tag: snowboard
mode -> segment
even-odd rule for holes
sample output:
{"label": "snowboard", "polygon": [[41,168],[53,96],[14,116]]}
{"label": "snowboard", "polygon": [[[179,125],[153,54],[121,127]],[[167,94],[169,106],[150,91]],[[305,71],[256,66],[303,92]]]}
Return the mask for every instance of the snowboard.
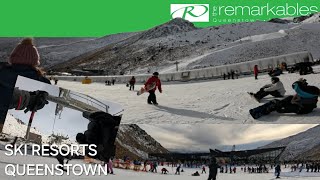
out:
{"label": "snowboard", "polygon": [[254,96],[252,92],[247,92],[251,98],[255,100],[256,102],[260,103],[260,101]]}
{"label": "snowboard", "polygon": [[269,114],[276,109],[276,102],[278,101],[274,100],[273,101],[269,101],[269,102],[255,108],[249,110],[250,115],[255,119],[257,119],[265,115],[268,115]]}
{"label": "snowboard", "polygon": [[155,88],[156,87],[156,83],[151,83],[153,84],[146,85],[146,87],[141,87],[141,88],[137,93],[138,96]]}

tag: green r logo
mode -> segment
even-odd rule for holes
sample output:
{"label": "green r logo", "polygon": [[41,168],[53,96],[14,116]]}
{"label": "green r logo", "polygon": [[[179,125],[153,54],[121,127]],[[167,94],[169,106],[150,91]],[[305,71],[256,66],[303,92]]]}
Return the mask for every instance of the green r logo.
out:
{"label": "green r logo", "polygon": [[[187,20],[191,19],[195,19],[205,15],[209,12],[209,8],[208,5],[190,5],[176,4],[172,4],[171,7],[171,17],[174,18],[179,17]],[[188,18],[189,16],[189,19]]]}

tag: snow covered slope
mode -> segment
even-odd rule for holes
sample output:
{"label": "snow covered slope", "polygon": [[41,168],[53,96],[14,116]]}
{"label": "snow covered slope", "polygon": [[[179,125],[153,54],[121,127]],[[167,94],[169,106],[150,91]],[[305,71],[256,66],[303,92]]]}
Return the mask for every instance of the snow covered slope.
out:
{"label": "snow covered slope", "polygon": [[159,143],[149,135],[137,125],[133,124],[121,124],[119,130],[116,141],[117,150],[116,148],[116,157],[118,158],[122,158],[125,156],[130,157],[130,159],[144,159],[148,158],[148,154],[151,153],[166,153],[169,151],[166,149]]}
{"label": "snow covered slope", "polygon": [[[135,92],[129,91],[127,87],[123,84],[112,86],[106,86],[101,83],[95,83],[87,85],[83,85],[79,82],[69,82],[59,81],[59,86],[90,95],[99,99],[104,99],[116,102],[122,104],[125,110],[123,116],[122,123],[138,124],[147,123],[153,124],[162,123],[186,123],[190,124],[197,123],[275,123],[290,124],[295,123],[299,124],[310,123],[319,124],[320,109],[316,109],[311,113],[306,115],[284,114],[273,113],[255,121],[249,114],[249,109],[261,105],[249,97],[247,92],[254,92],[259,90],[262,86],[271,82],[270,77],[266,75],[261,75],[258,80],[254,80],[254,77],[241,77],[240,79],[230,80],[205,81],[177,82],[171,82],[167,84],[163,84],[163,94],[156,92],[159,106],[147,105],[147,93],[137,97]],[[295,74],[282,74],[279,79],[283,82],[288,96],[295,93],[290,85],[302,76]],[[320,87],[319,74],[310,74],[302,77],[308,80],[309,84]],[[268,102],[273,97],[267,97],[262,103]],[[140,89],[141,85],[137,84],[134,89]],[[317,106],[320,107],[320,101]]]}
{"label": "snow covered slope", "polygon": [[[282,29],[288,29],[297,25],[282,24],[266,22],[242,23],[225,25],[216,27],[200,28],[195,28],[192,23],[181,19],[175,19],[164,24],[138,34],[118,43],[111,44],[100,51],[96,53],[81,57],[63,64],[58,65],[52,68],[60,71],[72,68],[83,68],[102,69],[111,71],[116,70],[117,73],[129,73],[130,71],[136,73],[145,73],[149,70],[161,70],[172,65],[175,61],[184,62],[202,55],[216,51],[236,45],[241,43],[235,41],[245,37],[262,34],[277,32]],[[225,57],[224,61],[229,62]]]}
{"label": "snow covered slope", "polygon": [[281,156],[282,161],[283,160],[291,160],[308,159],[319,160],[320,158],[319,154],[320,140],[320,125],[317,126],[308,130],[289,137],[273,142],[267,145],[262,147],[263,148],[279,147],[283,146],[287,146],[286,150],[284,152]]}

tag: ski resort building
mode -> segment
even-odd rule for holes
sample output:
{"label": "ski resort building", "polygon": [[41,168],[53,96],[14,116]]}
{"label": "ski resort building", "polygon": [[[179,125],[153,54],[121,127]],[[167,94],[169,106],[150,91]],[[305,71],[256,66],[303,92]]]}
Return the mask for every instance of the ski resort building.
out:
{"label": "ski resort building", "polygon": [[230,151],[224,152],[216,149],[214,150],[210,149],[210,153],[212,157],[225,159],[230,162],[243,163],[251,163],[255,164],[260,163],[274,163],[278,161],[281,155],[284,151],[286,147],[278,147],[274,148],[255,149],[251,150],[234,151]]}
{"label": "ski resort building", "polygon": [[213,157],[219,159],[221,163],[221,161],[231,163],[241,164],[246,163],[244,164],[270,163],[274,163],[278,161],[281,155],[284,151],[286,147],[278,147],[274,148],[268,148],[248,150],[236,151],[221,151],[217,149],[214,150],[210,149],[210,153],[178,153],[156,154],[149,154],[149,159],[158,160],[164,160],[168,162],[176,162],[181,161],[179,162],[190,161],[200,161],[209,160]]}

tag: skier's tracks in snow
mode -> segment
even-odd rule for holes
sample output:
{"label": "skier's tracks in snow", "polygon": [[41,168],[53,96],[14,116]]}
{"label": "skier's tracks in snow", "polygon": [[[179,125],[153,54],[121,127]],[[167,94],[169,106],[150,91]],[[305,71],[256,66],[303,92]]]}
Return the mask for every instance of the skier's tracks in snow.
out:
{"label": "skier's tracks in snow", "polygon": [[224,105],[221,107],[214,109],[212,110],[215,111],[219,111],[226,108],[231,104],[229,103],[225,105]]}

